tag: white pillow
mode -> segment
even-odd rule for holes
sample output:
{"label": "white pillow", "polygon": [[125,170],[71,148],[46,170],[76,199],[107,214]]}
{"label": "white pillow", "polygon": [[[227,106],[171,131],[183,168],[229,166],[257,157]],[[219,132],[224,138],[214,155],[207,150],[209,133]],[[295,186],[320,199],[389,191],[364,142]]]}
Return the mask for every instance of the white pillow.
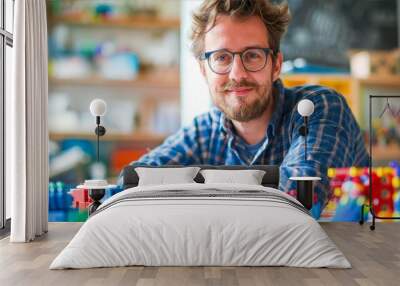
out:
{"label": "white pillow", "polygon": [[195,183],[194,179],[201,168],[197,167],[161,168],[154,168],[138,167],[134,169],[137,173],[139,178],[138,186],[155,185],[175,184],[188,183]]}
{"label": "white pillow", "polygon": [[205,179],[205,183],[231,183],[242,184],[261,185],[263,177],[266,172],[262,170],[224,170],[207,169],[199,171]]}

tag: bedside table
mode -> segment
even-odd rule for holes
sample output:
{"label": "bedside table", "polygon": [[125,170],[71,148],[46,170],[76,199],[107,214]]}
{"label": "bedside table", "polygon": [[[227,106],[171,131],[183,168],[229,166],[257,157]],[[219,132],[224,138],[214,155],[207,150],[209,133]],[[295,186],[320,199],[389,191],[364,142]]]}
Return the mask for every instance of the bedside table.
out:
{"label": "bedside table", "polygon": [[309,177],[303,176],[305,177],[290,177],[289,179],[297,182],[297,197],[296,195],[297,200],[303,204],[303,206],[309,210],[311,209],[313,204],[314,187],[314,183],[315,181],[319,181],[322,179],[319,177]]}

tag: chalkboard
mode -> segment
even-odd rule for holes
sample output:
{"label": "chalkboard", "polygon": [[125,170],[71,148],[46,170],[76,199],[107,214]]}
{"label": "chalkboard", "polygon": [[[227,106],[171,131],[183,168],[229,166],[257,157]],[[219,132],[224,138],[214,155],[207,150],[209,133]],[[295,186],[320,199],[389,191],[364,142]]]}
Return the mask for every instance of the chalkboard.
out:
{"label": "chalkboard", "polygon": [[286,60],[302,57],[312,64],[348,68],[348,50],[353,49],[392,49],[398,47],[398,26],[399,16],[397,10],[397,0],[287,0],[292,15],[292,19],[287,33],[281,43],[281,49]]}

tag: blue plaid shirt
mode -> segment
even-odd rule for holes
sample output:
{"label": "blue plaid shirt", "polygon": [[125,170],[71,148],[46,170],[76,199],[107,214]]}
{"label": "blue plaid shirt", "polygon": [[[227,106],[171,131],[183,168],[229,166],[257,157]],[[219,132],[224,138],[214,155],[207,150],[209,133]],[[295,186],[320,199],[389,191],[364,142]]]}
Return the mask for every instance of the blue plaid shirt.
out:
{"label": "blue plaid shirt", "polygon": [[[185,165],[200,164],[223,165],[280,165],[280,179],[279,188],[286,192],[296,189],[296,183],[288,179],[292,176],[318,176],[323,179],[315,185],[316,201],[312,210],[313,215],[318,218],[323,208],[331,196],[327,174],[328,167],[368,166],[369,158],[360,129],[344,97],[333,90],[325,87],[313,85],[285,88],[279,79],[274,85],[274,93],[275,109],[266,130],[266,135],[257,152],[250,154],[245,154],[249,146],[235,133],[232,122],[218,109],[214,107],[207,113],[197,116],[190,125],[181,129],[175,134],[167,138],[164,143],[142,157],[134,163],[153,165],[178,164]],[[315,110],[309,119],[309,132],[307,138],[307,145],[308,160],[304,160],[304,137],[299,134],[299,129],[303,124],[304,120],[297,111],[297,103],[302,99],[309,99],[315,104]]]}

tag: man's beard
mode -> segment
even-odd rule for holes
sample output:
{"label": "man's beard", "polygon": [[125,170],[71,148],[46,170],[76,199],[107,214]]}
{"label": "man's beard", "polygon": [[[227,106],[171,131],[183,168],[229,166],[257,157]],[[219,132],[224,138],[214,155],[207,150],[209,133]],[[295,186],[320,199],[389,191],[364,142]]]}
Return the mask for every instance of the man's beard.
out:
{"label": "man's beard", "polygon": [[[261,117],[266,110],[270,104],[273,104],[272,95],[272,88],[269,89],[265,86],[261,86],[253,82],[250,82],[244,79],[238,83],[235,81],[230,81],[222,86],[221,90],[217,91],[217,95],[213,96],[214,100],[214,103],[229,119],[241,122],[247,122],[254,119]],[[236,100],[240,102],[239,107],[234,107],[227,102],[229,100],[224,93],[233,88],[238,88],[240,87],[245,87],[252,88],[257,95],[257,97],[250,102],[247,102],[248,100],[247,96],[241,97],[237,97]]]}

